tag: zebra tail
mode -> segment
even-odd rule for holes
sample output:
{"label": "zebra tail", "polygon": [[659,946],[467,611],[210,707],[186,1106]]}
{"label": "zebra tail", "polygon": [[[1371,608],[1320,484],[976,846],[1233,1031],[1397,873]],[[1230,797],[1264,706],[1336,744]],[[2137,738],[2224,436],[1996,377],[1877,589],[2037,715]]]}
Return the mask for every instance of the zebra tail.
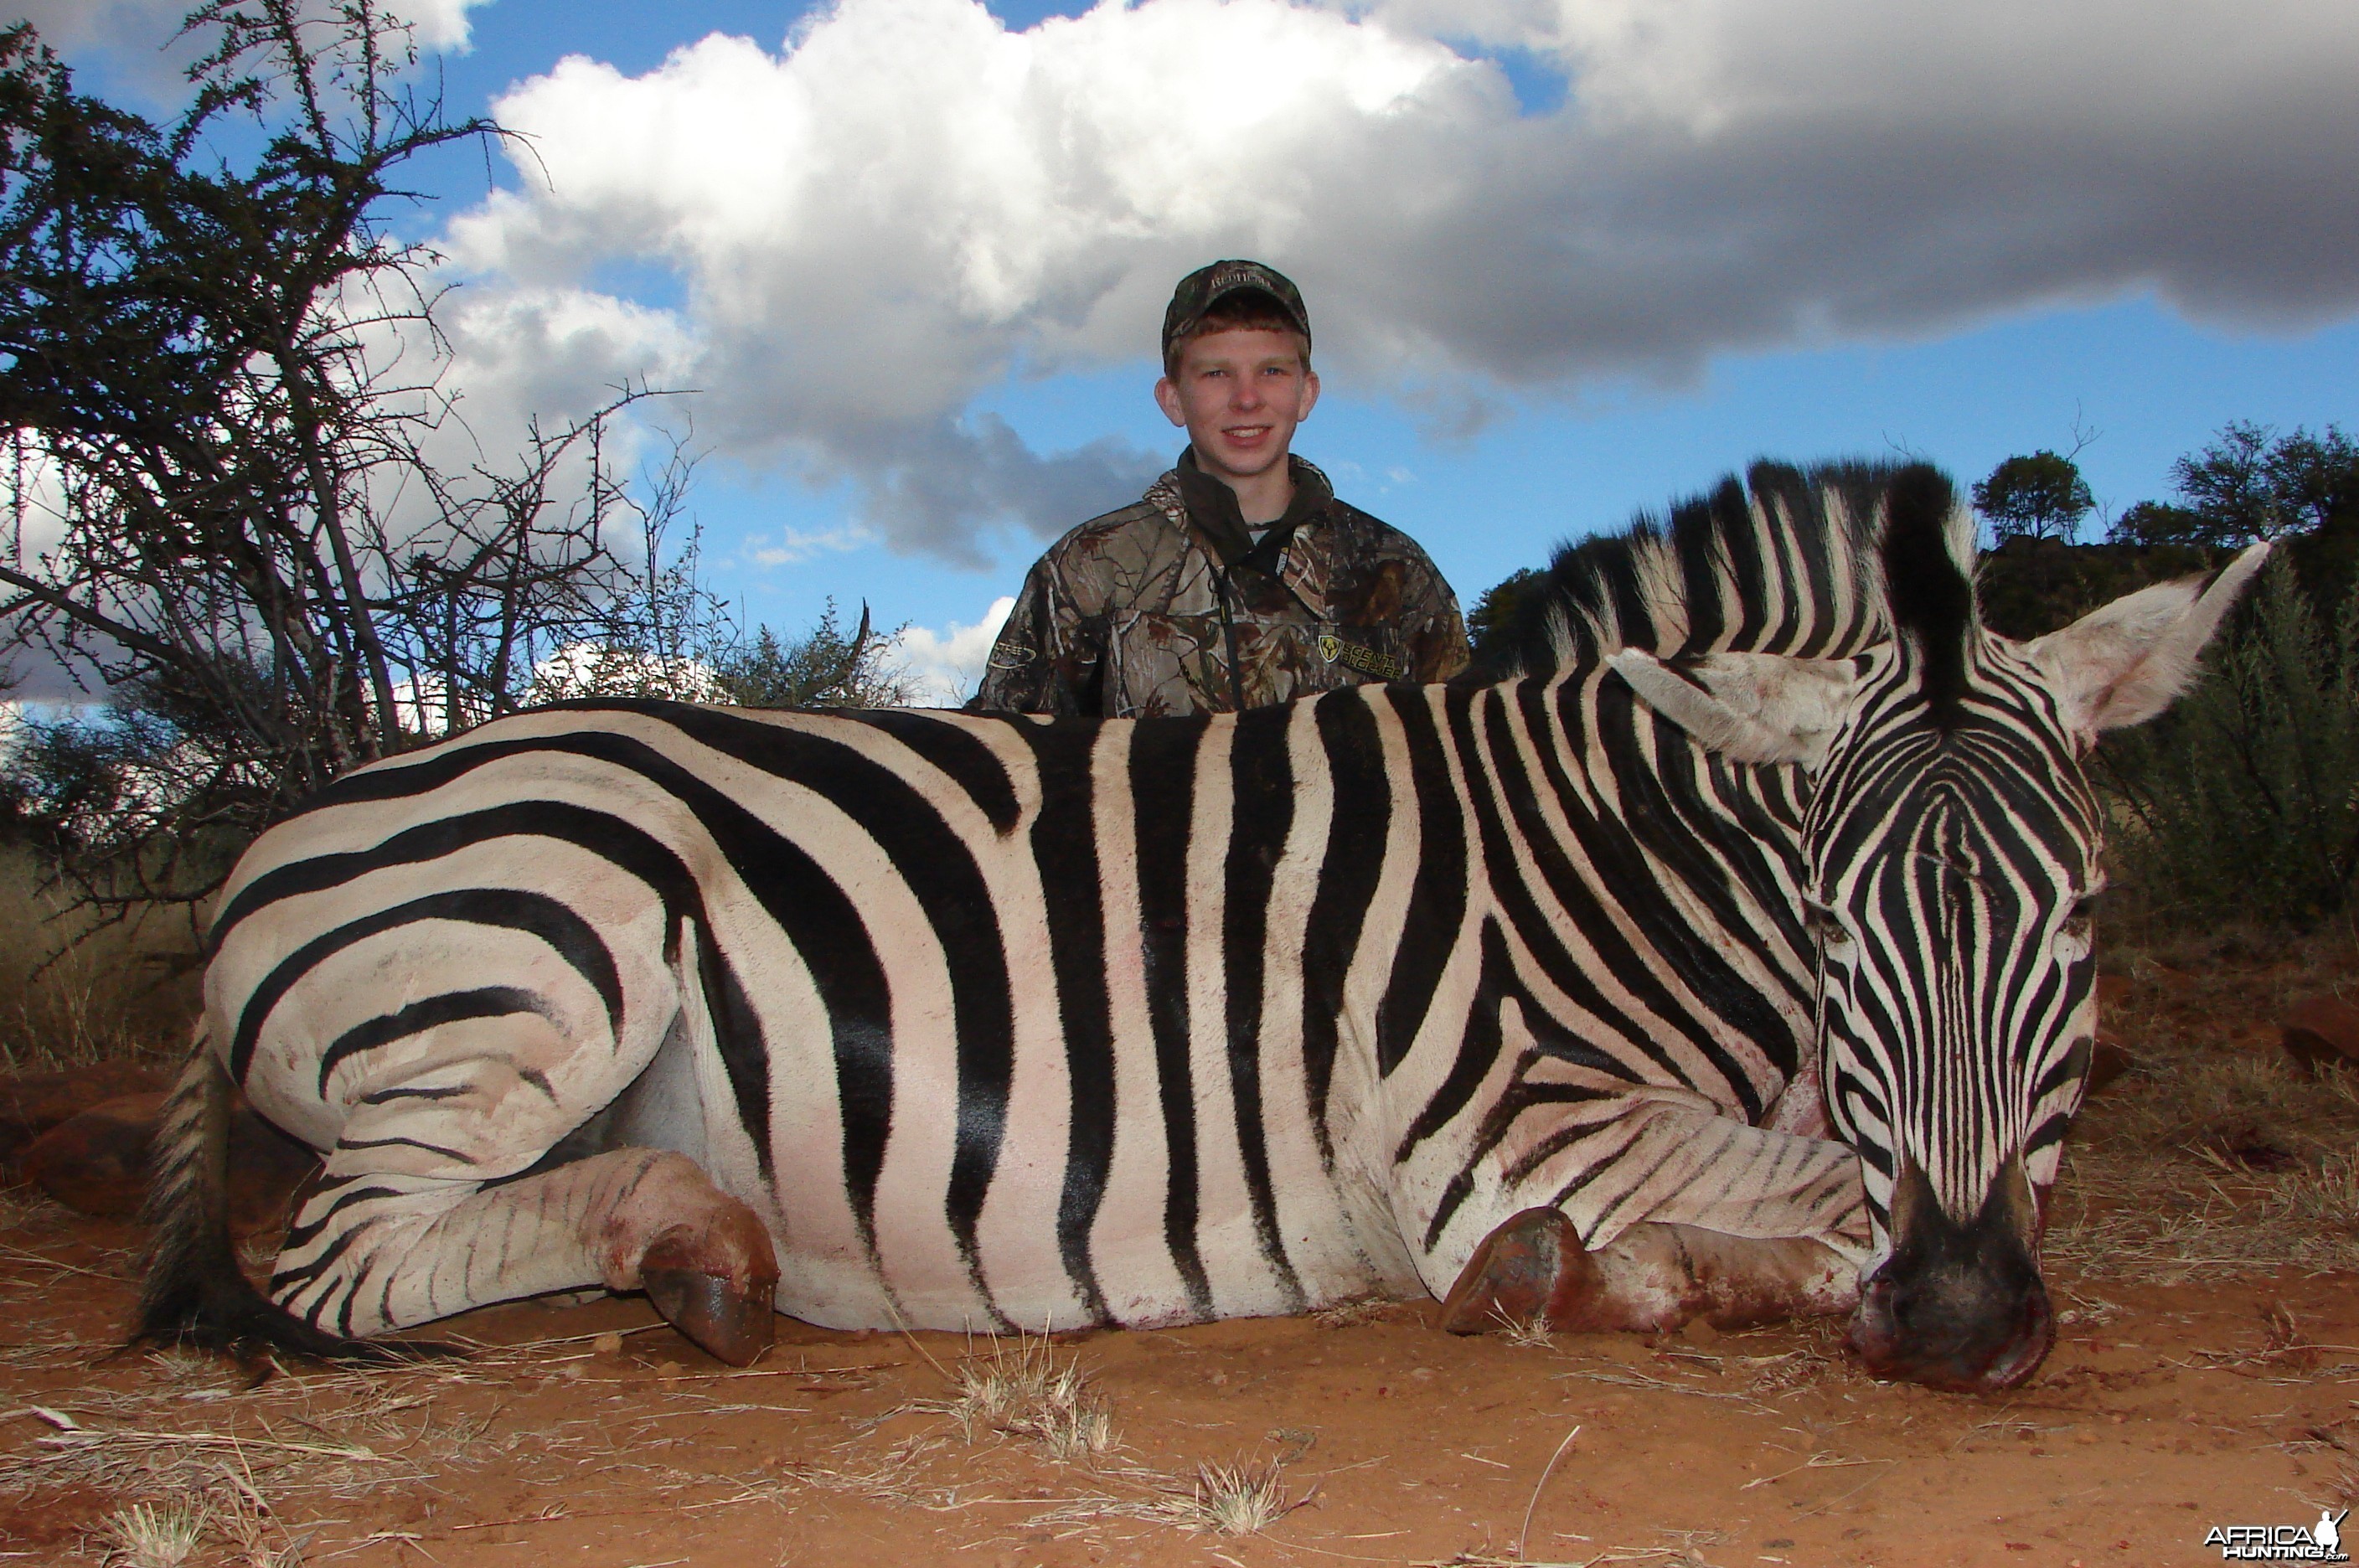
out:
{"label": "zebra tail", "polygon": [[443,1346],[348,1339],[324,1332],[270,1301],[242,1271],[229,1226],[227,1177],[233,1083],[201,1025],[194,1052],[168,1096],[152,1144],[149,1187],[141,1217],[152,1227],[131,1343],[179,1344],[245,1355],[270,1349],[329,1360],[386,1362],[445,1351]]}

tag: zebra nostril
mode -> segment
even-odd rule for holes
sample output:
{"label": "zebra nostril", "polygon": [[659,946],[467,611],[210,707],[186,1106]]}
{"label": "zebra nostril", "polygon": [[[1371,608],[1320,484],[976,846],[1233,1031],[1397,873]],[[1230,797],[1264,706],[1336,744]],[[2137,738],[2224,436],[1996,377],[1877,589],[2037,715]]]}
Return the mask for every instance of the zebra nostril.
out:
{"label": "zebra nostril", "polygon": [[1872,1373],[1883,1376],[1894,1368],[1904,1339],[1896,1311],[1897,1291],[1894,1280],[1881,1270],[1864,1283],[1848,1335],[1854,1352],[1860,1356]]}

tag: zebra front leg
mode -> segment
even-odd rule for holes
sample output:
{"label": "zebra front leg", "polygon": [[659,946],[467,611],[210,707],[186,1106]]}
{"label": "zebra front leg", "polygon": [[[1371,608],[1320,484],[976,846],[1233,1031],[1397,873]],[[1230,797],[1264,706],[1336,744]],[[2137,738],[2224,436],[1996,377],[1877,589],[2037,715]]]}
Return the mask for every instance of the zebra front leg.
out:
{"label": "zebra front leg", "polygon": [[1582,1128],[1560,1128],[1532,1155],[1506,1160],[1490,1213],[1523,1200],[1522,1206],[1479,1239],[1445,1299],[1442,1325],[1465,1334],[1543,1318],[1554,1327],[1580,1331],[1647,1331],[1672,1328],[1699,1316],[1721,1328],[1844,1312],[1854,1304],[1869,1231],[1855,1154],[1840,1143],[1745,1125],[1677,1094],[1656,1092]]}
{"label": "zebra front leg", "polygon": [[1858,1301],[1857,1265],[1823,1243],[1801,1237],[1767,1239],[1735,1236],[1676,1224],[1641,1223],[1596,1251],[1584,1247],[1573,1224],[1555,1208],[1533,1208],[1515,1215],[1483,1240],[1445,1300],[1440,1326],[1454,1334],[1473,1334],[1526,1323],[1572,1332],[1647,1332],[1674,1328],[1699,1317],[1719,1328],[1734,1329],[1805,1315],[1831,1315],[1850,1310]]}

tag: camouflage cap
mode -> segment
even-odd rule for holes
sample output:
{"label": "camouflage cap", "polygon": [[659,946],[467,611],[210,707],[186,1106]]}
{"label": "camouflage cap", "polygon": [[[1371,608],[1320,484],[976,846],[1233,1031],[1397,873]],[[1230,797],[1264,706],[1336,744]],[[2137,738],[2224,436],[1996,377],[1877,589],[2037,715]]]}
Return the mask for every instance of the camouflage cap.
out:
{"label": "camouflage cap", "polygon": [[1190,273],[1180,282],[1166,313],[1161,344],[1167,358],[1174,343],[1188,334],[1216,303],[1236,293],[1253,291],[1268,296],[1309,344],[1310,333],[1306,309],[1299,291],[1292,282],[1274,269],[1253,260],[1222,260]]}

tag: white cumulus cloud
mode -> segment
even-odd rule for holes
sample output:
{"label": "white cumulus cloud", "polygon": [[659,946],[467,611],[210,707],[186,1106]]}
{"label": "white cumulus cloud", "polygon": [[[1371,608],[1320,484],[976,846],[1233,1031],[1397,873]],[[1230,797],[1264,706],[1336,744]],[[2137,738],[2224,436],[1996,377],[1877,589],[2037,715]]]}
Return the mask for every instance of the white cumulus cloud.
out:
{"label": "white cumulus cloud", "polygon": [[[782,41],[707,37],[636,78],[576,57],[510,91],[495,113],[529,140],[516,184],[452,223],[450,252],[484,289],[582,289],[602,263],[657,264],[678,275],[680,384],[699,387],[698,431],[732,456],[862,486],[861,523],[895,548],[973,562],[992,528],[1048,535],[1131,495],[1159,458],[1114,443],[1043,454],[973,403],[1006,377],[1149,355],[1163,303],[1180,273],[1224,254],[1268,258],[1304,285],[1330,375],[1392,389],[1443,423],[1476,420],[1503,396],[1559,391],[1595,378],[1691,376],[1712,354],[1849,337],[1919,335],[2013,309],[2148,290],[2201,319],[2292,327],[2349,313],[2359,290],[2359,10],[2345,0],[2293,0],[2260,8],[2201,0],[2160,13],[2130,0],[1935,5],[1877,0],[1141,0],[1010,32],[973,0],[840,0]],[[1565,79],[1562,106],[1527,114],[1487,49],[1516,50]]]}
{"label": "white cumulus cloud", "polygon": [[1015,602],[1011,595],[995,599],[974,625],[952,623],[941,632],[920,626],[907,627],[896,637],[889,662],[908,671],[917,681],[919,701],[926,705],[956,706],[972,697],[979,685],[990,650]]}
{"label": "white cumulus cloud", "polygon": [[699,431],[732,455],[863,486],[863,521],[892,545],[979,563],[976,530],[1006,524],[1043,536],[1133,496],[1164,460],[1112,441],[1042,454],[971,401],[1021,358],[1042,369],[1150,354],[1163,301],[1179,273],[1231,250],[1283,250],[1320,174],[1371,125],[1502,96],[1491,72],[1439,45],[1276,0],[1154,0],[1013,33],[966,0],[847,0],[775,52],[749,40],[711,36],[636,79],[579,57],[514,90],[495,112],[527,139],[518,183],[451,225],[453,262],[485,279],[573,284],[615,256],[676,268],[703,348],[688,378],[700,388]]}

